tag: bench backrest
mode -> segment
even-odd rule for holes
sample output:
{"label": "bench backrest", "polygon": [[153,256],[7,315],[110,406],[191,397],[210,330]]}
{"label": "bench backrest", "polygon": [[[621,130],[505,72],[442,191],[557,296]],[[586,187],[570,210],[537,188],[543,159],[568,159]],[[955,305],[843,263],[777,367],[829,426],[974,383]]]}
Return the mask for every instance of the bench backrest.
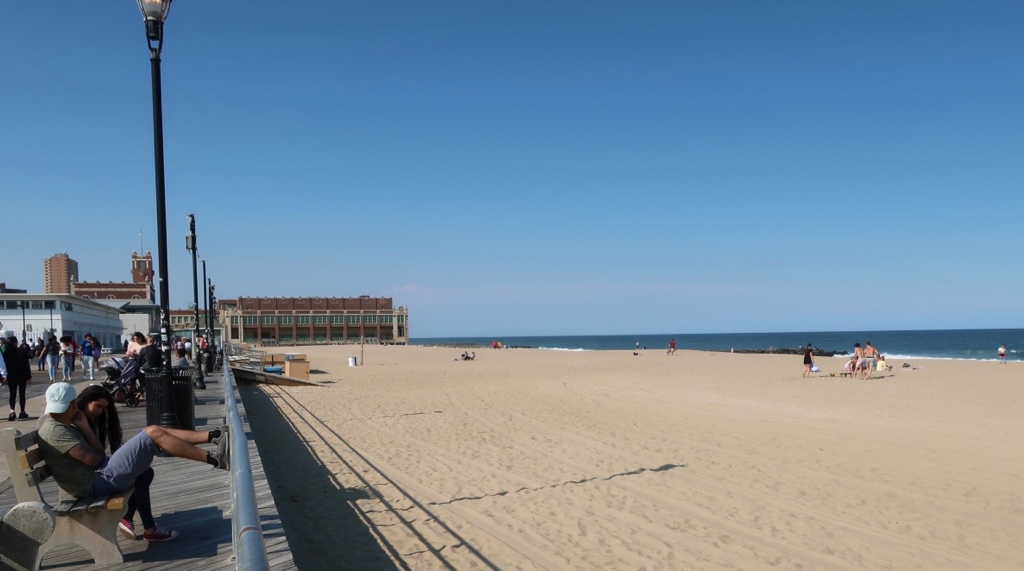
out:
{"label": "bench backrest", "polygon": [[0,445],[6,460],[18,502],[25,502],[35,501],[47,503],[43,497],[38,485],[52,475],[45,463],[38,445],[38,433],[34,430],[22,435],[17,429],[7,428],[0,431]]}

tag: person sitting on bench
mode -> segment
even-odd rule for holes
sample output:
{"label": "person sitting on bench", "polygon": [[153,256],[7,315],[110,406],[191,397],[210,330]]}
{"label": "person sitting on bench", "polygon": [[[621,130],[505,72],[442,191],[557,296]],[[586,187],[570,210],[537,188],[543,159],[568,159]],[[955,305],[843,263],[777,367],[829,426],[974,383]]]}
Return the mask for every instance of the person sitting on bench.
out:
{"label": "person sitting on bench", "polygon": [[[213,467],[228,470],[229,464],[226,427],[204,432],[191,431],[149,426],[126,442],[108,457],[104,454],[104,445],[93,431],[85,414],[77,408],[75,390],[72,384],[60,382],[49,386],[45,394],[46,405],[43,420],[38,431],[40,453],[60,488],[74,497],[106,496],[127,490],[149,469],[154,457],[161,452],[167,455],[207,463]],[[212,442],[219,446],[216,451],[204,451],[196,445]]]}

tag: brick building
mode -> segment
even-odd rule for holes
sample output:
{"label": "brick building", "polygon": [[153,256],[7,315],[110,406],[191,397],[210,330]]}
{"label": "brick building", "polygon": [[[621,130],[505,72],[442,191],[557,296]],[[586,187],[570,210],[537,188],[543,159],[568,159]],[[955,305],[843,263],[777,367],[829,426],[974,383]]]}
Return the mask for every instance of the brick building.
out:
{"label": "brick building", "polygon": [[155,296],[153,281],[153,261],[151,253],[142,254],[132,251],[132,282],[90,282],[72,281],[70,285],[70,293],[77,296],[100,301],[107,300],[138,300],[154,304]]}
{"label": "brick building", "polygon": [[220,300],[217,304],[219,311],[217,317],[223,322],[228,341],[251,343],[257,342],[286,345],[326,343],[357,343],[361,340],[391,344],[406,344],[408,340],[408,310],[404,307],[394,308],[392,298],[380,298],[362,296],[345,298],[296,297],[278,298],[261,298],[241,297],[236,300]]}
{"label": "brick building", "polygon": [[44,291],[48,294],[66,294],[71,293],[71,284],[74,278],[78,276],[78,263],[72,259],[65,253],[62,253],[45,258],[43,262],[44,284]]}

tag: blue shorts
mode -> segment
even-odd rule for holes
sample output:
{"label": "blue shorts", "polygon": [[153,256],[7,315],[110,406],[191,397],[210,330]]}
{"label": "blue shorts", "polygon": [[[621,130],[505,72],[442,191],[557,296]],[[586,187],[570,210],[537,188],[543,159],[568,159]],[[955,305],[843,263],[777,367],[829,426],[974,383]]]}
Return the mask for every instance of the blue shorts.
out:
{"label": "blue shorts", "polygon": [[105,496],[126,490],[133,485],[138,477],[150,467],[155,455],[162,452],[144,430],[126,442],[96,470],[96,477],[92,485],[91,492],[92,496]]}

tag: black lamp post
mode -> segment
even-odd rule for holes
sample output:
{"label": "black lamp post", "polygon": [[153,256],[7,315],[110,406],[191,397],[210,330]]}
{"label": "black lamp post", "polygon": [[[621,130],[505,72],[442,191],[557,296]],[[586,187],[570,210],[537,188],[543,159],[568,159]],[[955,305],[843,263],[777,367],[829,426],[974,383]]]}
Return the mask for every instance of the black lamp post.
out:
{"label": "black lamp post", "polygon": [[216,299],[214,293],[215,288],[211,279],[208,283],[209,309],[207,315],[207,330],[209,338],[210,357],[207,362],[207,372],[212,374],[215,370],[215,366],[217,351],[216,335],[214,326],[216,318]]}
{"label": "black lamp post", "polygon": [[160,322],[162,363],[160,371],[161,400],[162,410],[159,420],[159,426],[174,428],[179,427],[178,416],[171,406],[172,371],[171,366],[172,359],[169,338],[170,329],[169,316],[168,252],[166,220],[164,164],[163,142],[160,55],[162,50],[163,28],[172,0],[138,0],[138,4],[144,18],[147,41],[150,52],[152,84],[156,199],[160,292]]}
{"label": "black lamp post", "polygon": [[215,353],[211,334],[209,304],[210,296],[209,281],[207,277],[205,260],[202,261],[203,271],[204,295],[204,315],[205,329],[207,344],[207,353],[206,372],[211,373],[214,371],[212,362],[215,357]]}
{"label": "black lamp post", "polygon": [[189,233],[186,237],[186,249],[191,251],[193,276],[194,310],[194,331],[192,340],[193,362],[196,363],[196,371],[195,386],[199,389],[206,389],[205,381],[203,373],[203,367],[202,354],[199,348],[199,335],[200,327],[199,320],[197,256],[197,247],[195,225],[195,219],[193,214],[189,214]]}
{"label": "black lamp post", "polygon": [[25,302],[24,300],[18,302],[22,312],[23,321],[22,338],[23,341],[27,341],[26,323],[26,319]]}

